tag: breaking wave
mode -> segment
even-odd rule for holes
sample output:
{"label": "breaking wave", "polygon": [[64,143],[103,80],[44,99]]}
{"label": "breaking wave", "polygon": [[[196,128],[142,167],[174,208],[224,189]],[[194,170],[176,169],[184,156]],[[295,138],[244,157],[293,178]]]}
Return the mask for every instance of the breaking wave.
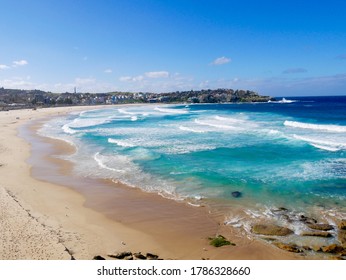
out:
{"label": "breaking wave", "polygon": [[299,122],[294,121],[290,121],[286,120],[285,122],[284,120],[284,125],[287,126],[297,128],[313,130],[319,130],[332,132],[341,133],[345,133],[346,131],[346,126],[334,125],[329,125],[315,124]]}

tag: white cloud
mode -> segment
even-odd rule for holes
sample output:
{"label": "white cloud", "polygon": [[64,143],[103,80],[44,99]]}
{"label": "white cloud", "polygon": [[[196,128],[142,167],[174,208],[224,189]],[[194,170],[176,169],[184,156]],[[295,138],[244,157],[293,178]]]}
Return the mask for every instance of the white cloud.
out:
{"label": "white cloud", "polygon": [[123,76],[119,78],[119,81],[124,82],[134,82],[138,83],[139,82],[148,84],[149,80],[150,79],[169,78],[170,76],[169,72],[165,71],[153,71],[151,72],[147,72],[141,75],[133,76]]}
{"label": "white cloud", "polygon": [[78,85],[86,85],[95,84],[96,82],[97,81],[93,78],[79,78],[78,76],[75,80],[75,83]]}
{"label": "white cloud", "polygon": [[120,81],[125,82],[138,82],[143,81],[145,77],[143,75],[139,75],[137,76],[133,76],[135,77],[129,76],[123,76],[119,78]]}
{"label": "white cloud", "polygon": [[10,67],[6,65],[0,64],[0,70],[3,70],[11,68]]}
{"label": "white cloud", "polygon": [[151,78],[168,78],[169,76],[169,72],[165,71],[157,71],[155,72],[146,72],[145,75],[146,77]]}
{"label": "white cloud", "polygon": [[29,63],[25,60],[19,60],[17,61],[13,61],[13,67],[22,66],[26,65]]}
{"label": "white cloud", "polygon": [[5,88],[20,89],[35,89],[35,84],[29,81],[28,79],[20,77],[12,77],[14,78],[1,80],[0,81],[1,86]]}
{"label": "white cloud", "polygon": [[140,81],[144,80],[144,76],[140,75],[139,76],[133,77],[132,80],[136,82],[136,81]]}
{"label": "white cloud", "polygon": [[103,71],[105,72],[103,73],[112,73],[112,69],[107,69]]}
{"label": "white cloud", "polygon": [[226,64],[232,61],[231,60],[231,59],[224,56],[217,58],[210,64],[215,65],[219,65]]}
{"label": "white cloud", "polygon": [[132,77],[128,76],[123,76],[118,79],[123,82],[130,81],[132,80]]}

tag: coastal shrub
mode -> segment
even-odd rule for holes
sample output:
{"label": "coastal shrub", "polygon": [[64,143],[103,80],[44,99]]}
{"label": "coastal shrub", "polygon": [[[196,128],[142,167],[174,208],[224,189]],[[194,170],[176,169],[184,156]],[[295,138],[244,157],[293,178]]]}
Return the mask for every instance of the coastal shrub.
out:
{"label": "coastal shrub", "polygon": [[222,247],[220,246],[231,245],[233,246],[237,245],[233,243],[228,240],[223,236],[222,235],[218,235],[218,236],[213,238],[209,238],[210,242],[209,244],[215,247]]}

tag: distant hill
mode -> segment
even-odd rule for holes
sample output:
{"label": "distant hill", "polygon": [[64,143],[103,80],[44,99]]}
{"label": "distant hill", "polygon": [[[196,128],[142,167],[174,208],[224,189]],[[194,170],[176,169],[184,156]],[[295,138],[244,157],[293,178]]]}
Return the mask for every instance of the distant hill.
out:
{"label": "distant hill", "polygon": [[5,110],[9,109],[28,108],[34,108],[38,106],[50,107],[55,106],[91,105],[106,104],[143,103],[216,103],[239,102],[267,102],[274,99],[268,96],[263,96],[253,91],[245,90],[221,89],[209,89],[196,91],[192,90],[188,91],[179,91],[163,93],[137,92],[119,92],[97,93],[57,93],[47,92],[40,90],[32,90],[10,89],[0,88],[0,109]]}

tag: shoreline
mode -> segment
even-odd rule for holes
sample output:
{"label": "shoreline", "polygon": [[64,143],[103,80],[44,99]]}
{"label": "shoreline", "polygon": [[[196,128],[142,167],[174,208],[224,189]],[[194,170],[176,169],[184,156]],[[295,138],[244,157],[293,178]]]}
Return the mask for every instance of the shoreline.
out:
{"label": "shoreline", "polygon": [[[27,251],[14,254],[0,252],[0,259],[71,259],[91,259],[96,255],[105,255],[123,251],[146,252],[154,253],[165,259],[299,259],[304,257],[283,251],[269,244],[256,240],[249,240],[245,237],[240,237],[208,214],[206,209],[198,208],[181,203],[119,184],[96,180],[83,180],[84,188],[67,184],[71,178],[68,173],[72,164],[59,159],[57,165],[64,178],[58,183],[39,180],[31,176],[31,168],[26,162],[30,156],[32,143],[28,143],[17,135],[17,130],[29,122],[81,110],[102,108],[98,107],[72,107],[1,112],[1,125],[4,132],[0,139],[0,151],[2,158],[0,173],[5,179],[0,185],[0,190],[9,195],[1,195],[1,201],[10,201],[14,204],[23,206],[20,215],[23,223],[33,219],[40,230],[40,234],[48,239],[47,243],[57,244],[59,248],[51,251],[61,252],[61,255],[50,255],[44,252],[36,255]],[[221,234],[237,245],[215,248],[208,244],[208,238]],[[66,147],[60,142],[53,154],[66,152]],[[11,239],[4,239],[2,248],[10,248]],[[30,247],[33,252],[38,244],[24,244],[23,247]],[[9,230],[14,225],[8,225],[9,235],[16,235],[16,230]],[[45,234],[47,229],[52,233],[51,238]],[[98,188],[92,188],[97,181]],[[119,200],[123,203],[113,203]],[[45,245],[43,251],[49,248]],[[89,184],[87,189],[84,184]]]}

